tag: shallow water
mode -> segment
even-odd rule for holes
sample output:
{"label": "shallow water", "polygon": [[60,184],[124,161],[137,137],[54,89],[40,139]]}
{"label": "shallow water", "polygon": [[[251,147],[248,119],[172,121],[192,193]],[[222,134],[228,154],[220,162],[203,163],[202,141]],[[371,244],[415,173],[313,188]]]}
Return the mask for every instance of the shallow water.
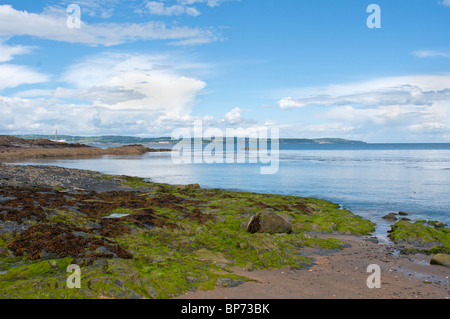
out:
{"label": "shallow water", "polygon": [[438,220],[450,225],[450,144],[369,144],[365,145],[280,145],[280,166],[276,175],[260,175],[261,164],[210,164],[176,164],[172,161],[171,153],[150,153],[140,156],[127,157],[121,156],[106,156],[98,158],[80,159],[45,159],[22,161],[23,164],[41,164],[93,170],[109,174],[120,174],[148,178],[153,181],[174,184],[185,184],[198,183],[205,188],[218,188],[319,198],[336,202],[355,213],[378,223],[377,235],[383,242],[391,225],[380,217],[388,213],[402,211],[410,213],[407,217],[413,220],[421,219]]}

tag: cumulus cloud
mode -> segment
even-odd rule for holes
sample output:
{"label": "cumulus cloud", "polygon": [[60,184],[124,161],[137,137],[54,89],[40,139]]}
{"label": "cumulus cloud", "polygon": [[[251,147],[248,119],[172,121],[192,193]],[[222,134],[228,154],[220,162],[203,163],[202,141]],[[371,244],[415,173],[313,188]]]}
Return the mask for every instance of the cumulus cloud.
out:
{"label": "cumulus cloud", "polygon": [[346,131],[342,130],[342,134],[353,135],[357,133],[367,137],[374,132],[390,132],[390,136],[408,136],[434,134],[448,135],[450,131],[450,75],[421,75],[417,76],[382,78],[365,82],[301,89],[295,93],[304,97],[296,98],[288,97],[280,99],[278,103],[281,109],[314,108],[315,119],[329,126],[352,128]]}
{"label": "cumulus cloud", "polygon": [[39,14],[16,10],[10,5],[0,5],[0,36],[8,36],[24,35],[33,36],[38,38],[73,43],[80,43],[95,46],[99,45],[110,46],[141,40],[169,40],[171,44],[180,44],[184,45],[191,44],[206,43],[214,41],[218,39],[217,32],[210,28],[192,28],[185,26],[180,26],[168,27],[165,23],[158,21],[151,21],[143,23],[106,23],[88,24],[82,19],[81,24],[81,28],[75,28],[71,29],[67,27],[67,17],[65,11],[49,11]]}
{"label": "cumulus cloud", "polygon": [[238,107],[237,107],[225,114],[224,119],[225,122],[230,123],[238,123],[242,121],[242,110]]}
{"label": "cumulus cloud", "polygon": [[[179,59],[174,61],[170,56],[115,53],[104,53],[85,58],[69,67],[60,77],[59,82],[68,84],[51,90],[36,89],[18,92],[15,97],[0,97],[0,109],[2,109],[2,118],[0,122],[0,132],[11,134],[27,132],[42,133],[51,132],[56,128],[69,134],[146,134],[150,135],[167,134],[181,123],[189,125],[196,119],[190,115],[196,96],[206,87],[206,83],[194,77],[184,74],[196,68],[201,68],[205,65],[188,62],[184,63]],[[11,81],[10,70],[3,74],[0,67],[0,83],[2,82],[1,75],[8,74],[9,84]]]}
{"label": "cumulus cloud", "polygon": [[172,64],[170,58],[159,55],[127,54],[123,53],[106,53],[86,58],[82,61],[69,67],[67,71],[62,75],[61,80],[71,85],[73,89],[61,89],[56,91],[57,97],[76,97],[79,93],[83,98],[91,100],[95,105],[100,105],[107,108],[116,109],[162,110],[181,113],[189,113],[196,98],[200,91],[206,87],[206,83],[194,77],[182,74],[183,68],[189,66],[194,67],[198,65],[187,63],[185,67],[181,62]]}
{"label": "cumulus cloud", "polygon": [[102,134],[153,136],[170,136],[176,129],[183,128],[192,130],[195,122],[202,121],[204,132],[209,128],[218,129],[225,133],[227,128],[237,128],[236,133],[244,136],[256,131],[261,126],[256,123],[242,118],[240,123],[230,123],[226,115],[223,119],[214,119],[211,115],[199,116],[165,110],[155,110],[151,111],[138,109],[113,109],[99,105],[66,103],[50,98],[42,98],[28,99],[16,97],[12,98],[0,96],[0,109],[2,109],[2,117],[0,117],[0,134],[22,134],[26,133],[51,134],[56,128],[61,134],[78,135],[104,135]]}

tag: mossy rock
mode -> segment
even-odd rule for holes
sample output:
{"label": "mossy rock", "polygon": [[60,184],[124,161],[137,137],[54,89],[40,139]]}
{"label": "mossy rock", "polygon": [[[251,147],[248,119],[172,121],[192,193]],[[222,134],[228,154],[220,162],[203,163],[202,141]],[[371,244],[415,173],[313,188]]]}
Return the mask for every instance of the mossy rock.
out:
{"label": "mossy rock", "polygon": [[224,268],[230,265],[232,263],[226,257],[223,253],[218,252],[214,252],[210,250],[204,248],[194,252],[195,257],[200,261],[219,266],[220,267]]}
{"label": "mossy rock", "polygon": [[396,243],[403,243],[416,245],[421,246],[445,245],[444,246],[450,245],[450,230],[446,228],[442,228],[430,227],[428,223],[424,221],[417,221],[413,223],[407,221],[401,220],[392,225],[390,233],[388,237]]}
{"label": "mossy rock", "polygon": [[266,233],[270,234],[283,233],[292,233],[292,227],[291,223],[281,216],[272,211],[268,210],[265,210],[258,213],[252,217],[247,227],[247,231],[253,234],[256,233]]}
{"label": "mossy rock", "polygon": [[450,255],[448,254],[437,254],[431,258],[430,263],[430,264],[434,265],[438,265],[445,266],[445,267],[450,268]]}
{"label": "mossy rock", "polygon": [[395,213],[390,213],[382,217],[384,219],[390,221],[397,221],[397,214]]}

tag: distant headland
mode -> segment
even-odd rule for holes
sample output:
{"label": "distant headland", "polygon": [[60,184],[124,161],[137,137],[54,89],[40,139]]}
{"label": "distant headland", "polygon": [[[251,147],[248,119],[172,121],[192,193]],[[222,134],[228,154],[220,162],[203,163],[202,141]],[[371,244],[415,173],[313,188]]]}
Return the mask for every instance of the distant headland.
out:
{"label": "distant headland", "polygon": [[[79,136],[61,135],[58,137],[68,143],[100,144],[116,144],[120,145],[135,144],[176,144],[181,140],[173,139],[170,137],[151,137],[145,138],[129,136]],[[339,138],[318,138],[314,139],[298,138],[279,138],[279,144],[367,144],[366,142]],[[14,135],[17,137],[28,140],[45,139],[53,140],[55,135]]]}

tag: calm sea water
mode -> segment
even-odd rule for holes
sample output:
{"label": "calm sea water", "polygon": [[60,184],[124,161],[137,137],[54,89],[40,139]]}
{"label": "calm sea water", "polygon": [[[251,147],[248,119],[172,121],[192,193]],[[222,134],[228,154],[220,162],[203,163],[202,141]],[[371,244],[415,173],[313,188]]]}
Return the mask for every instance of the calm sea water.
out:
{"label": "calm sea water", "polygon": [[384,240],[389,223],[380,218],[388,213],[403,211],[410,213],[408,218],[413,219],[439,220],[450,225],[450,144],[369,144],[365,145],[280,145],[280,164],[278,173],[273,175],[260,175],[261,164],[176,164],[172,161],[170,153],[151,153],[141,156],[126,157],[120,156],[105,156],[101,158],[75,159],[43,159],[20,162],[24,164],[56,165],[71,168],[95,170],[104,173],[144,177],[156,182],[179,184],[199,183],[203,188],[217,188],[320,198],[335,202],[357,214],[376,222],[379,226],[375,235]]}

